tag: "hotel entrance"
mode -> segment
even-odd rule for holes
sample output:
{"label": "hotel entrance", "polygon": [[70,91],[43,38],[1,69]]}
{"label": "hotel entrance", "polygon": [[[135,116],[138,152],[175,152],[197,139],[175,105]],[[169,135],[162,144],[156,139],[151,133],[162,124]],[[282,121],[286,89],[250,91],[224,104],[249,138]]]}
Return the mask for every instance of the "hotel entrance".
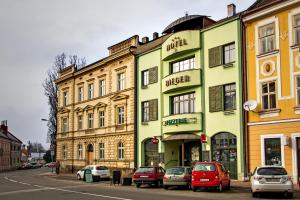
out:
{"label": "hotel entrance", "polygon": [[[198,141],[194,141],[184,142],[180,145],[179,150],[179,158],[180,162],[179,165],[182,166],[189,166],[193,167],[195,164],[197,162],[201,160],[201,144],[200,140]],[[182,153],[183,152],[185,153]]]}

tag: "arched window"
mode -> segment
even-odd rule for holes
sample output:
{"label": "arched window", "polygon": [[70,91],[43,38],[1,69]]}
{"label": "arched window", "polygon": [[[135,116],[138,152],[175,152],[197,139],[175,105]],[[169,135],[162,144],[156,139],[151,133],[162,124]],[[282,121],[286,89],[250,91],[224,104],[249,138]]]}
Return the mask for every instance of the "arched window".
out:
{"label": "arched window", "polygon": [[63,152],[62,150],[63,156],[62,154],[63,160],[65,160],[67,159],[67,147],[68,146],[64,145],[62,147]]}
{"label": "arched window", "polygon": [[158,144],[153,144],[151,137],[144,142],[144,162],[145,166],[155,166],[159,164],[159,157],[158,148]]}
{"label": "arched window", "polygon": [[124,159],[124,145],[121,141],[119,144],[118,142],[118,159],[120,160]]}

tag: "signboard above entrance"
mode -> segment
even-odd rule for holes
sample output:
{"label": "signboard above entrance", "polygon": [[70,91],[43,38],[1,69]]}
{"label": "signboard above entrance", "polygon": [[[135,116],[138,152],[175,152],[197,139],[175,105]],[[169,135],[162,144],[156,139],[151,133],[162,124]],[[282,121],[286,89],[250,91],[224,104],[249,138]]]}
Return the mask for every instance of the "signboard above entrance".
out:
{"label": "signboard above entrance", "polygon": [[172,119],[164,121],[163,122],[163,126],[168,126],[177,125],[175,126],[182,124],[192,124],[197,122],[197,118],[183,118],[179,119]]}

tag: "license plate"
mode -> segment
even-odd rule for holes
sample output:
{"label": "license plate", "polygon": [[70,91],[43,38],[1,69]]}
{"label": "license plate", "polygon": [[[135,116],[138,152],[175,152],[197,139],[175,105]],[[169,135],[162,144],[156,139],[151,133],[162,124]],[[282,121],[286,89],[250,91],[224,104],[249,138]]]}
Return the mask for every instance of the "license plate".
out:
{"label": "license plate", "polygon": [[274,178],[267,178],[266,181],[269,182],[280,182],[280,179]]}
{"label": "license plate", "polygon": [[208,179],[200,179],[200,182],[208,182],[210,180]]}
{"label": "license plate", "polygon": [[148,176],[139,176],[142,178],[148,178]]}

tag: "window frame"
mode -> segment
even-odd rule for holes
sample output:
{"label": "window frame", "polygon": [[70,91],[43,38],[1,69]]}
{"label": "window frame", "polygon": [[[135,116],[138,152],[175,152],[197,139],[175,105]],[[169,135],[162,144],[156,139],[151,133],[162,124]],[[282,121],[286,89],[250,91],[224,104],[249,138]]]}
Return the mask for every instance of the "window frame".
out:
{"label": "window frame", "polygon": [[62,132],[64,133],[68,132],[69,128],[68,119],[67,117],[62,117]]}
{"label": "window frame", "polygon": [[[142,122],[149,122],[150,120],[150,103],[149,101],[145,101],[143,102],[142,103]],[[147,106],[144,105],[147,104]]]}
{"label": "window frame", "polygon": [[82,115],[78,115],[77,118],[77,124],[78,124],[77,128],[78,130],[82,130],[83,128],[83,116]]}
{"label": "window frame", "polygon": [[297,41],[297,36],[296,32],[299,31],[299,36],[300,36],[300,24],[299,25],[299,26],[296,26],[296,18],[299,18],[299,22],[300,20],[300,14],[295,14],[293,17],[293,27],[294,41],[294,45],[300,45],[300,37],[299,38],[299,41]]}
{"label": "window frame", "polygon": [[94,98],[94,83],[89,83],[88,86],[88,100],[90,100]]}
{"label": "window frame", "polygon": [[64,91],[63,94],[63,106],[67,106],[68,104],[68,91]]}
{"label": "window frame", "polygon": [[[300,104],[300,76],[296,76],[295,79],[296,85],[295,83],[296,93],[296,104],[299,108]],[[299,86],[298,84],[298,80],[296,79],[299,79]]]}
{"label": "window frame", "polygon": [[[118,107],[117,108],[117,125],[124,125],[125,123],[125,108],[124,106],[120,106]],[[120,112],[121,111],[123,112]]]}
{"label": "window frame", "polygon": [[[258,37],[259,49],[259,53],[262,54],[268,53],[276,50],[276,27],[275,22],[271,22],[271,23],[266,24],[258,27]],[[268,39],[271,38],[273,39],[273,49],[268,49],[268,41],[272,39]],[[267,27],[272,25],[273,27],[273,34],[268,34],[267,31]],[[263,47],[262,42],[265,38],[266,40],[266,49],[264,52],[262,48]],[[261,30],[264,28],[266,28],[266,34],[263,36],[261,36]]]}
{"label": "window frame", "polygon": [[285,160],[284,143],[284,136],[285,138],[284,134],[270,134],[268,135],[261,135],[261,163],[263,166],[266,165],[265,160],[266,162],[265,153],[265,139],[272,139],[272,138],[276,139],[280,138],[281,158],[281,166],[285,167]]}
{"label": "window frame", "polygon": [[105,158],[105,143],[101,142],[100,144],[99,142],[99,158],[100,160],[104,160]]}
{"label": "window frame", "polygon": [[63,156],[63,160],[67,160],[67,146],[65,143],[62,147],[63,151],[62,150]]}
{"label": "window frame", "polygon": [[120,72],[122,73],[118,73],[117,76],[117,90],[120,91],[124,90],[125,88],[125,72]]}
{"label": "window frame", "polygon": [[[187,114],[195,113],[195,101],[196,99],[195,92],[189,92],[191,93],[186,93],[174,96],[171,96],[170,98],[171,104],[170,102],[171,108],[171,110],[170,115]],[[187,112],[186,109],[186,105],[187,107]],[[186,98],[187,97],[189,98]]]}
{"label": "window frame", "polygon": [[83,145],[82,144],[78,144],[77,148],[78,146],[78,158],[77,156],[78,160],[83,160]]}
{"label": "window frame", "polygon": [[149,79],[149,69],[145,70],[143,70],[142,73],[142,86],[148,86],[150,84]]}
{"label": "window frame", "polygon": [[88,129],[93,129],[94,127],[94,113],[88,113]]}
{"label": "window frame", "polygon": [[[170,63],[170,73],[168,74],[173,74],[181,72],[195,69],[196,65],[196,61],[195,56],[191,56],[191,57],[184,58]],[[174,70],[174,65],[177,64],[178,64],[178,70]],[[189,68],[185,69],[185,65],[188,60],[188,67]],[[181,68],[182,66],[182,70]]]}
{"label": "window frame", "polygon": [[[261,84],[261,92],[260,90],[261,98],[262,110],[270,110],[277,109],[278,107],[278,101],[276,88],[277,88],[276,82],[277,84],[276,80],[271,80],[273,81],[269,81],[263,82]],[[271,100],[270,102],[270,97],[271,95],[275,95],[275,108],[271,108],[270,104]],[[268,96],[268,108],[265,108],[264,105],[264,96]],[[267,83],[268,93],[263,93],[263,85]],[[273,83],[274,83],[275,87],[274,92],[270,92],[270,84]]]}
{"label": "window frame", "polygon": [[[235,62],[236,61],[235,50],[235,42],[231,42],[231,43],[226,44],[222,46],[223,50],[222,55],[223,53],[223,65],[231,64]],[[226,52],[230,53],[229,54],[229,60],[230,61],[226,62]],[[232,61],[230,55],[233,55],[233,59]],[[226,50],[226,47],[229,47],[229,48],[229,50]],[[232,49],[230,48],[232,45],[233,47]]]}
{"label": "window frame", "polygon": [[82,102],[84,99],[84,90],[83,86],[79,86],[81,87],[78,87],[78,102]]}
{"label": "window frame", "polygon": [[[223,110],[225,111],[236,110],[236,103],[237,105],[236,98],[236,83],[231,83],[223,85]],[[226,95],[228,92],[231,99],[232,101],[233,99],[232,107],[226,108]],[[229,86],[230,88],[230,90],[226,91],[226,87]],[[232,89],[232,86],[234,86],[234,89]]]}
{"label": "window frame", "polygon": [[99,79],[99,96],[101,97],[106,95],[106,83],[105,79],[101,79],[100,81]]}
{"label": "window frame", "polygon": [[124,144],[123,142],[119,142],[117,148],[117,152],[118,150],[117,155],[118,160],[124,160],[125,156],[124,155],[125,151]]}
{"label": "window frame", "polygon": [[104,128],[105,126],[105,111],[99,111],[99,128]]}

